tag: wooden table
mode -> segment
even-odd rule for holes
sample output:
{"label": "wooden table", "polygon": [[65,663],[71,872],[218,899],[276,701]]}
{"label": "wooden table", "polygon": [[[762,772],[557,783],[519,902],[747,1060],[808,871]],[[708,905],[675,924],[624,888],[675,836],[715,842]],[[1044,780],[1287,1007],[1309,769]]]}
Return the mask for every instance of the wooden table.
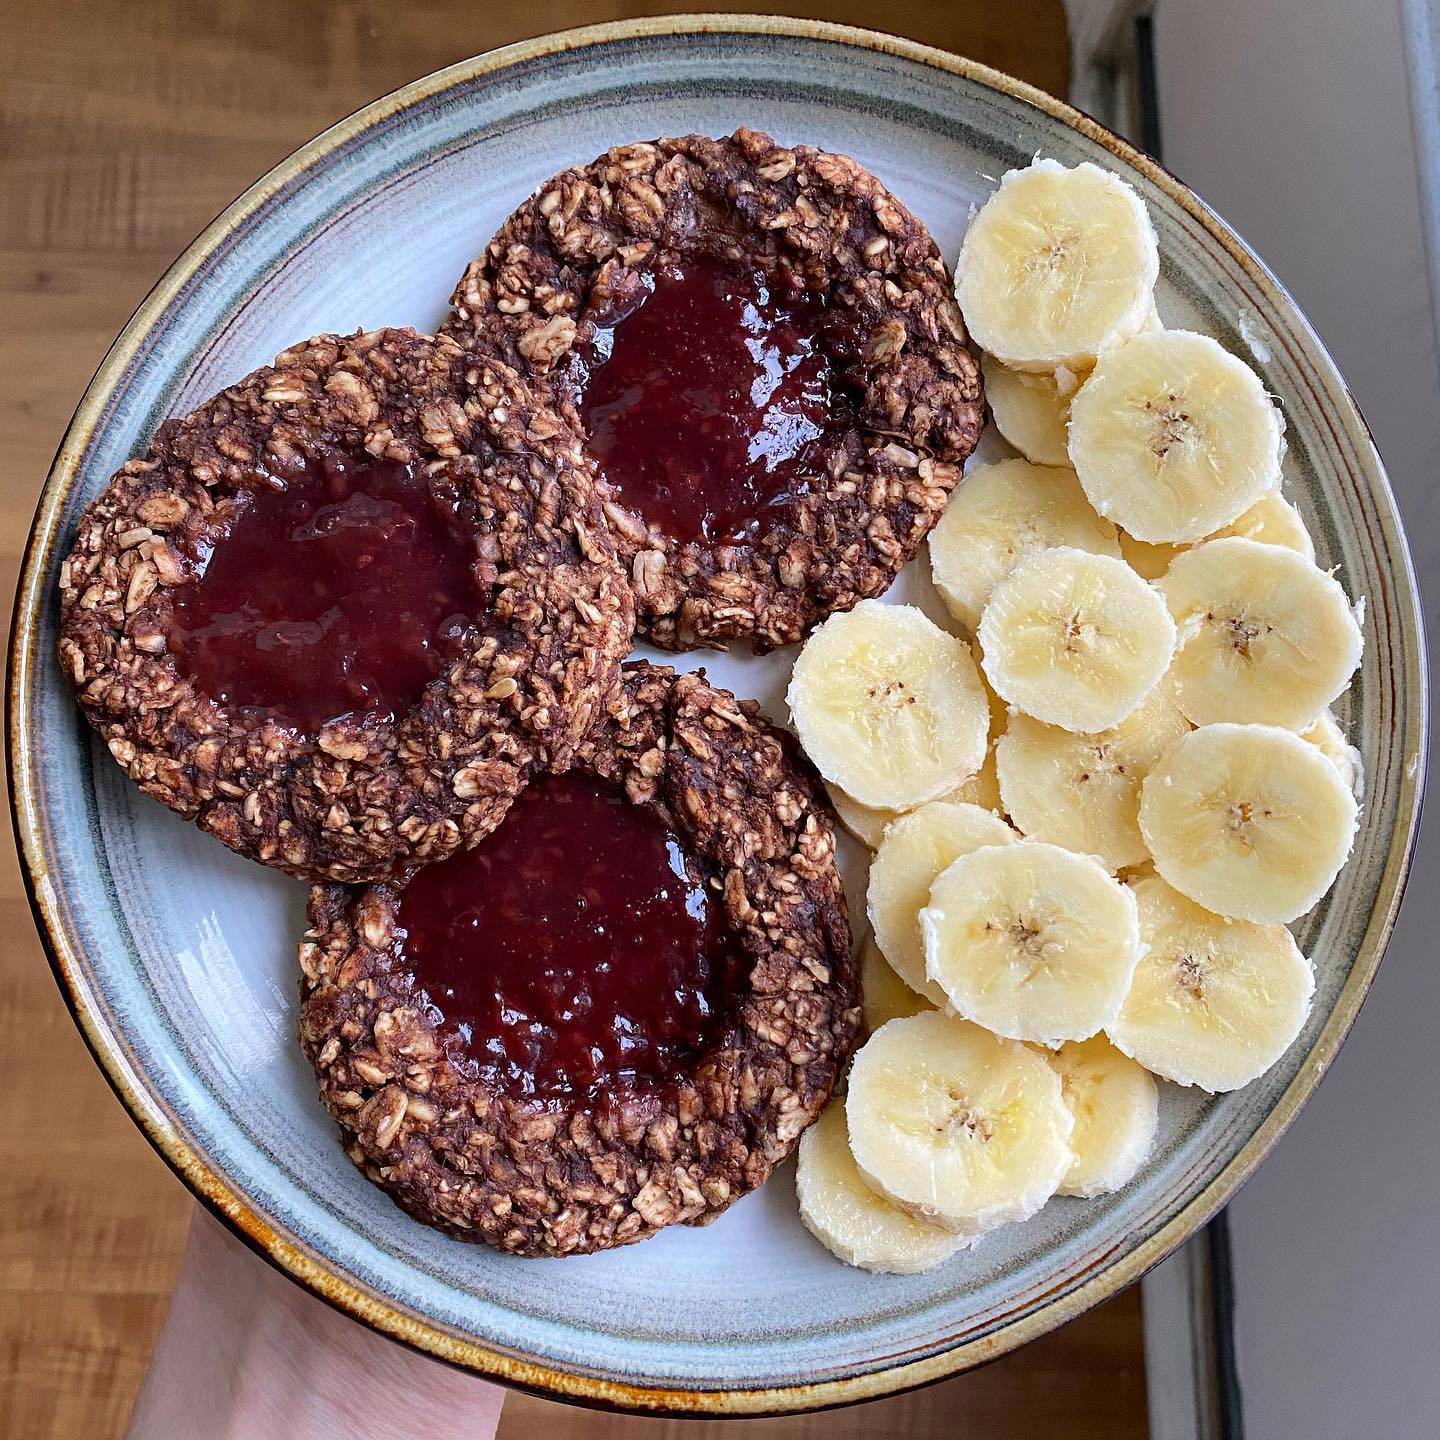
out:
{"label": "wooden table", "polygon": [[[335,118],[427,71],[515,39],[577,23],[688,7],[538,0],[491,3],[188,3],[184,0],[13,0],[0,15],[0,582],[9,595],[36,495],[67,419],[111,338],[181,247],[246,184]],[[192,1202],[115,1102],[73,1028],[40,952],[21,891],[7,826],[0,863],[0,1060],[10,1122],[0,1130],[0,1434],[26,1440],[100,1440],[120,1434],[167,1300]],[[1138,1293],[1132,1293],[989,1369],[911,1396],[823,1416],[747,1423],[746,1436],[1048,1436],[1121,1440],[1145,1434]],[[1063,94],[1068,64],[1061,0],[837,0],[792,11],[886,28],[971,55]],[[701,1424],[604,1417],[515,1396],[500,1428],[506,1437],[669,1438],[701,1432]],[[707,1425],[707,1436],[740,1427]]]}

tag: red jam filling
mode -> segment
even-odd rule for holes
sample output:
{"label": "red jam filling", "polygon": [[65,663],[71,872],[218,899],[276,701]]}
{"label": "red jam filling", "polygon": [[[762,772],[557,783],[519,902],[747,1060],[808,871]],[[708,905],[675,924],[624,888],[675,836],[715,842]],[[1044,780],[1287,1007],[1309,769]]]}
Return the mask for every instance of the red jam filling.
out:
{"label": "red jam filling", "polygon": [[594,458],[623,503],[679,541],[734,542],[755,534],[767,509],[802,487],[809,450],[836,423],[848,424],[848,404],[817,341],[825,311],[819,298],[804,293],[781,295],[763,273],[749,265],[695,255],[649,272],[637,294],[607,316],[593,339],[580,407]]}
{"label": "red jam filling", "polygon": [[719,1032],[738,952],[682,843],[649,808],[629,803],[619,791],[592,778],[541,777],[520,793],[501,826],[474,849],[419,871],[400,897],[403,955],[427,1001],[440,1012],[451,1061],[510,1094],[549,1096],[589,1093],[665,1076]]}
{"label": "red jam filling", "polygon": [[469,547],[457,525],[455,500],[403,464],[335,455],[303,466],[249,493],[225,537],[207,557],[200,579],[177,590],[166,641],[180,671],[217,701],[312,730],[345,713],[365,712],[392,719],[408,710],[453,653],[477,607]]}

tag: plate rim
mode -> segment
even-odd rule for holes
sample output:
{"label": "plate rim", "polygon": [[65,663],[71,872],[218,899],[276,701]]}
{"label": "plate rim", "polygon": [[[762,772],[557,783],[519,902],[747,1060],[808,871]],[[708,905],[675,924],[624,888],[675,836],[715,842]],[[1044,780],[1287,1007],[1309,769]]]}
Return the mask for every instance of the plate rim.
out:
{"label": "plate rim", "polygon": [[[474,56],[412,81],[352,113],[294,151],[228,205],[172,263],[111,344],[76,408],[44,481],[21,562],[8,649],[6,746],[10,810],[26,893],[43,948],[72,1017],[108,1083],[151,1144],[199,1200],[257,1253],[333,1307],[434,1358],[545,1397],[609,1409],[703,1415],[795,1413],[879,1398],[959,1374],[1044,1335],[1132,1284],[1216,1214],[1267,1155],[1317,1086],[1360,1010],[1393,928],[1417,838],[1427,750],[1428,692],[1423,613],[1404,527],[1376,447],[1350,389],[1302,311],[1272,273],[1216,213],[1162,166],[1073,106],[991,67],[931,46],[870,29],[780,16],[697,13],[616,21],[554,32]],[[1185,209],[1256,284],[1299,320],[1317,354],[1330,366],[1350,407],[1348,416],[1371,447],[1379,484],[1372,488],[1384,540],[1406,588],[1400,659],[1407,696],[1399,733],[1414,736],[1418,766],[1402,770],[1397,810],[1373,909],[1344,985],[1302,1068],[1237,1154],[1145,1242],[1065,1295],[979,1339],[966,1341],[919,1360],[824,1381],[744,1389],[696,1389],[613,1381],[515,1357],[473,1339],[463,1339],[423,1315],[331,1270],[300,1238],[277,1228],[243,1198],[143,1079],[92,990],[59,910],[47,865],[27,696],[38,659],[34,642],[48,591],[43,580],[63,507],[108,397],[154,324],[218,245],[274,194],[376,123],[456,86],[521,63],[619,41],[704,34],[778,37],[834,43],[904,59],[982,85],[1038,109],[1103,147]]]}

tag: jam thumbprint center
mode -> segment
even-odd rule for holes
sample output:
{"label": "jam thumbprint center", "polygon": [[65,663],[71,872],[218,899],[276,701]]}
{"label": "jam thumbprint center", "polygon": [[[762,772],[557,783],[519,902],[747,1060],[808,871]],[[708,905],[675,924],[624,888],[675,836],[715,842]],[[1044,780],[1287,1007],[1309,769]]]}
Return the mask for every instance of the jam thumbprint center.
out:
{"label": "jam thumbprint center", "polygon": [[745,263],[691,255],[640,276],[635,291],[601,315],[588,355],[580,407],[594,459],[623,503],[679,542],[741,542],[759,530],[765,510],[802,486],[808,450],[830,430],[849,427],[849,406],[818,339],[825,313],[821,299],[804,292],[783,296],[763,272]]}
{"label": "jam thumbprint center", "polygon": [[417,986],[441,1015],[451,1061],[507,1093],[546,1096],[592,1093],[609,1086],[661,1078],[719,1033],[738,949],[711,901],[694,858],[654,811],[628,802],[619,790],[591,778],[570,775],[537,779],[517,798],[502,825],[474,849],[419,872],[400,897],[403,954]]}
{"label": "jam thumbprint center", "polygon": [[470,546],[463,537],[455,490],[396,462],[334,456],[305,461],[297,471],[245,493],[225,535],[215,545],[197,582],[177,590],[167,644],[179,669],[212,699],[313,730],[342,714],[364,712],[390,720],[408,710],[457,648],[477,608]]}

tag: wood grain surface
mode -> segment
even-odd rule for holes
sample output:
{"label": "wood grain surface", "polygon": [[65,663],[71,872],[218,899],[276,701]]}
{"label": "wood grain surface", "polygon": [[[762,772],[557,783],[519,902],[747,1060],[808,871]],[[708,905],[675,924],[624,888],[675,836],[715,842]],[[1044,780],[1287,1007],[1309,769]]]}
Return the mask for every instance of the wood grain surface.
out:
{"label": "wood grain surface", "polygon": [[[503,43],[569,25],[687,7],[533,0],[486,3],[189,3],[185,0],[4,0],[0,7],[0,551],[0,586],[10,595],[35,498],[65,424],[111,338],[180,249],[250,181],[333,120],[413,77]],[[20,1440],[105,1440],[121,1434],[176,1270],[192,1202],[112,1098],[73,1027],[35,939],[6,826],[0,872],[0,1064],[11,1123],[0,1128],[0,1434]],[[913,1395],[823,1416],[743,1423],[749,1437],[959,1436],[1126,1440],[1146,1433],[1138,1292],[1130,1292],[1053,1336],[982,1371]],[[884,28],[955,49],[1064,94],[1068,66],[1061,0],[835,0],[790,11]],[[740,1426],[602,1416],[516,1395],[505,1406],[504,1440],[720,1435]]]}

